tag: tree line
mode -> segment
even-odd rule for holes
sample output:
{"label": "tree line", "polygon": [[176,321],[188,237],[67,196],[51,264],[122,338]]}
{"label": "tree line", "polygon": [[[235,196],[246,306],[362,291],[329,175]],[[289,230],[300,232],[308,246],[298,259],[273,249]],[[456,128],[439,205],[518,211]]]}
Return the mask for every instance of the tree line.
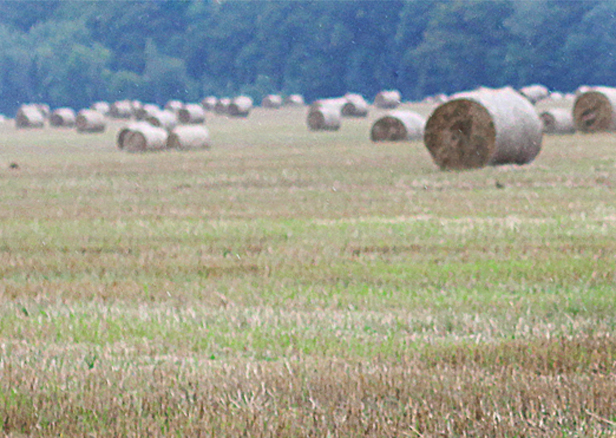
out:
{"label": "tree line", "polygon": [[13,114],[21,103],[36,102],[83,108],[98,100],[138,99],[161,104],[172,98],[195,102],[207,95],[218,96],[248,94],[258,101],[268,93],[302,93],[308,101],[356,91],[371,99],[381,89],[399,89],[405,100],[487,86],[522,86],[538,82],[558,91],[571,91],[583,84],[616,85],[616,0],[492,0],[278,1],[260,0],[244,1],[172,0],[83,2],[71,0],[0,0],[0,113]]}

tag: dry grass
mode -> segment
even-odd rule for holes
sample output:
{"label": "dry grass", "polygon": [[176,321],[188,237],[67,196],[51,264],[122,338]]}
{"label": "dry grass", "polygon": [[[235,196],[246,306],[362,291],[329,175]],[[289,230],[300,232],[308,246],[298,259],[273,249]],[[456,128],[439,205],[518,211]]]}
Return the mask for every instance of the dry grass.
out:
{"label": "dry grass", "polygon": [[[611,134],[545,136],[543,150],[533,164],[456,173],[438,171],[422,143],[374,144],[369,139],[370,126],[384,112],[372,108],[369,119],[345,119],[340,132],[309,132],[305,125],[306,109],[254,110],[247,119],[207,118],[213,147],[208,151],[125,154],[115,149],[116,122],[103,134],[84,136],[67,130],[16,130],[9,124],[0,125],[0,179],[2,183],[0,225],[0,425],[6,436],[330,436],[334,437],[475,436],[613,436],[615,427],[615,359],[616,201],[614,191],[616,160]],[[431,107],[406,106],[426,117]]]}

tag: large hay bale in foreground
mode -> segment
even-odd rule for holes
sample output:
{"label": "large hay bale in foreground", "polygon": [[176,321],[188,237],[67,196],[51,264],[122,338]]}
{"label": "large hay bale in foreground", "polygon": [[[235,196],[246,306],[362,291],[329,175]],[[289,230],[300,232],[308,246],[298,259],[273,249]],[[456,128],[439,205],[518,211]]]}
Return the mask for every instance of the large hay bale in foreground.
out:
{"label": "large hay bale in foreground", "polygon": [[176,127],[178,123],[178,118],[175,112],[168,110],[160,110],[151,115],[147,116],[145,120],[146,121],[153,126],[163,128],[169,131]]}
{"label": "large hay bale in foreground", "polygon": [[305,105],[305,101],[302,95],[298,94],[291,94],[285,98],[283,102],[285,106],[303,106]]}
{"label": "large hay bale in foreground", "polygon": [[35,105],[22,105],[18,110],[15,119],[15,126],[18,128],[43,128],[45,123],[45,118],[43,114],[39,108]]}
{"label": "large hay bale in foreground", "polygon": [[544,133],[563,134],[570,134],[575,132],[575,126],[571,109],[558,108],[554,108],[543,111],[540,115],[540,117],[543,123]]}
{"label": "large hay bale in foreground", "polygon": [[374,100],[374,105],[379,108],[388,109],[392,109],[398,107],[401,103],[401,93],[397,90],[383,90],[377,94]]}
{"label": "large hay bale in foreground", "polygon": [[248,116],[253,105],[253,99],[247,96],[239,96],[234,98],[231,102],[228,107],[228,114],[233,117],[246,117]]}
{"label": "large hay bale in foreground", "polygon": [[339,130],[341,126],[342,115],[341,112],[341,106],[337,104],[328,105],[326,104],[322,104],[315,106],[314,103],[308,111],[307,120],[308,128],[313,131],[332,131]]}
{"label": "large hay bale in foreground", "polygon": [[358,94],[348,93],[343,98],[347,101],[343,106],[341,111],[343,116],[352,117],[367,117],[369,110],[369,106],[367,102],[364,97]]}
{"label": "large hay bale in foreground", "polygon": [[264,108],[277,109],[281,107],[283,102],[283,100],[281,96],[276,94],[269,94],[262,99],[261,106]]}
{"label": "large hay bale in foreground", "polygon": [[75,122],[77,132],[84,133],[97,133],[104,132],[106,128],[106,123],[105,116],[97,111],[89,109],[83,109],[78,112]]}
{"label": "large hay bale in foreground", "polygon": [[532,104],[525,98],[511,88],[480,91],[458,94],[457,98],[439,106],[428,119],[425,130],[424,141],[436,164],[442,169],[463,169],[480,168],[488,165],[511,164],[525,164],[531,162],[538,154],[541,148],[543,125]]}
{"label": "large hay bale in foreground", "polygon": [[[133,125],[125,132],[121,131],[118,136],[118,146],[122,149],[128,152],[136,152],[157,151],[166,149],[167,147],[168,132],[162,128],[143,123]],[[123,136],[120,138],[120,134]]]}
{"label": "large hay bale in foreground", "polygon": [[169,134],[167,142],[167,147],[170,149],[187,150],[197,150],[208,149],[210,146],[210,139],[209,132],[205,126],[199,125],[181,125],[173,129]]}
{"label": "large hay bale in foreground", "polygon": [[604,87],[592,87],[576,97],[573,110],[573,116],[576,129],[582,132],[591,132],[612,131],[616,131],[616,88]]}
{"label": "large hay bale in foreground", "polygon": [[538,84],[535,84],[523,87],[518,91],[525,97],[533,104],[548,97],[550,93],[548,88],[546,86]]}
{"label": "large hay bale in foreground", "polygon": [[393,141],[418,140],[423,138],[424,131],[426,120],[423,116],[411,111],[394,111],[378,119],[373,125],[371,131],[371,140],[375,142],[386,141]]}
{"label": "large hay bale in foreground", "polygon": [[204,108],[199,104],[191,103],[189,104],[184,104],[183,108],[179,109],[177,113],[178,119],[180,123],[187,124],[200,124],[205,122],[206,117]]}
{"label": "large hay bale in foreground", "polygon": [[58,108],[52,112],[49,119],[50,125],[56,127],[74,127],[76,120],[76,113],[72,108],[64,107],[62,108]]}

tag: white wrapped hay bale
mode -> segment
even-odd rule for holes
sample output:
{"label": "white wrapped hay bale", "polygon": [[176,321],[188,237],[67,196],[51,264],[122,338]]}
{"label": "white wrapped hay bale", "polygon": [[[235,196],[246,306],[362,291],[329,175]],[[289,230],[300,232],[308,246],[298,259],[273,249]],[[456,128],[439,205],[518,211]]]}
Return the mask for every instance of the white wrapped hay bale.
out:
{"label": "white wrapped hay bale", "polygon": [[557,134],[570,134],[575,132],[575,124],[573,118],[572,110],[561,108],[554,108],[543,111],[540,115],[540,117],[543,123],[544,133]]}
{"label": "white wrapped hay bale", "polygon": [[83,109],[78,112],[75,120],[75,124],[77,132],[84,133],[97,133],[104,132],[106,128],[106,123],[105,116],[97,111],[89,109]]}
{"label": "white wrapped hay bale", "polygon": [[106,116],[109,115],[111,106],[108,102],[104,101],[100,101],[96,102],[91,105],[91,109],[95,110]]}
{"label": "white wrapped hay bale", "polygon": [[164,109],[167,110],[178,113],[177,112],[184,107],[184,103],[178,100],[170,100],[165,104]]}
{"label": "white wrapped hay bale", "polygon": [[227,110],[229,115],[233,117],[248,117],[249,114],[253,106],[253,101],[251,97],[245,96],[238,96],[233,99],[229,105]]}
{"label": "white wrapped hay bale", "polygon": [[229,111],[229,107],[231,103],[231,99],[226,97],[225,97],[218,99],[218,100],[215,105],[214,110],[217,114],[228,114]]}
{"label": "white wrapped hay bale", "polygon": [[532,104],[534,104],[548,97],[550,93],[548,88],[546,86],[539,84],[534,84],[523,87],[519,90],[520,94],[527,98]]}
{"label": "white wrapped hay bale", "polygon": [[32,105],[22,105],[18,110],[15,119],[15,126],[18,128],[43,128],[45,123],[45,117],[38,106],[30,104]]}
{"label": "white wrapped hay bale", "polygon": [[342,115],[349,117],[367,117],[369,110],[369,106],[367,102],[364,97],[358,94],[351,93],[347,93],[344,97],[346,101],[342,108]]}
{"label": "white wrapped hay bale", "polygon": [[264,108],[277,109],[281,107],[283,102],[283,100],[281,96],[276,94],[269,94],[262,99],[261,106]]}
{"label": "white wrapped hay bale", "polygon": [[379,108],[387,109],[391,109],[396,108],[401,104],[401,93],[397,90],[384,90],[379,92],[376,96],[374,100],[374,105]]}
{"label": "white wrapped hay bale", "polygon": [[137,108],[134,111],[134,116],[136,120],[144,120],[148,117],[155,114],[162,110],[158,105],[150,103],[146,103]]}
{"label": "white wrapped hay bale", "polygon": [[173,129],[169,134],[167,142],[168,149],[187,150],[201,150],[210,148],[210,139],[209,132],[205,126],[199,125],[180,125]]}
{"label": "white wrapped hay bale", "polygon": [[178,117],[174,111],[168,110],[160,110],[151,115],[147,116],[145,120],[147,122],[153,126],[163,128],[169,131],[173,129],[178,123]]}
{"label": "white wrapped hay bale", "polygon": [[305,105],[305,101],[302,95],[300,94],[291,94],[284,99],[284,105],[287,106],[295,106],[300,107]]}
{"label": "white wrapped hay bale", "polygon": [[57,127],[74,127],[76,120],[76,113],[72,108],[64,107],[55,109],[51,114],[49,120],[50,126]]}
{"label": "white wrapped hay bale", "polygon": [[218,99],[214,96],[206,96],[201,102],[201,104],[206,111],[213,111],[218,101]]}
{"label": "white wrapped hay bale", "polygon": [[117,101],[112,103],[110,107],[109,114],[110,117],[118,119],[128,119],[132,117],[133,113],[133,106],[131,101],[127,100]]}
{"label": "white wrapped hay bale", "polygon": [[616,88],[606,87],[588,87],[581,92],[576,97],[573,110],[573,116],[576,129],[582,132],[587,132],[616,131]]}
{"label": "white wrapped hay bale", "polygon": [[117,139],[117,144],[119,148],[128,152],[134,152],[159,151],[167,148],[168,132],[162,128],[153,126],[144,122],[139,122],[128,126],[119,132]]}
{"label": "white wrapped hay bale", "polygon": [[377,120],[373,125],[371,131],[371,139],[373,142],[410,141],[422,139],[423,137],[426,120],[423,116],[411,111],[393,111]]}
{"label": "white wrapped hay bale", "polygon": [[187,124],[200,124],[205,122],[206,117],[204,108],[199,104],[192,103],[188,104],[185,104],[182,108],[178,110],[177,115],[180,123]]}
{"label": "white wrapped hay bale", "polygon": [[308,111],[307,120],[307,124],[310,131],[332,131],[339,130],[341,126],[342,115],[341,110],[342,106],[335,102],[329,105],[323,103],[316,105],[312,105]]}
{"label": "white wrapped hay bale", "polygon": [[525,98],[511,88],[480,91],[458,94],[456,98],[437,107],[426,123],[424,141],[436,164],[442,169],[463,169],[480,168],[488,165],[511,164],[525,164],[530,162],[540,153],[543,131],[543,125],[532,104]]}

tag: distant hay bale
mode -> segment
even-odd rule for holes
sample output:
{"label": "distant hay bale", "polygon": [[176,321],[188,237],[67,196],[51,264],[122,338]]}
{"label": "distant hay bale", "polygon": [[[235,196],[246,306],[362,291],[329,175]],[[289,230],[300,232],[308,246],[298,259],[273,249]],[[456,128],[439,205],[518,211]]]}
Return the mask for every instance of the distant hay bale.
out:
{"label": "distant hay bale", "polygon": [[134,109],[134,116],[136,120],[144,120],[148,117],[153,115],[161,111],[161,109],[158,105],[150,103],[146,103],[141,105],[141,107]]}
{"label": "distant hay bale", "polygon": [[374,105],[379,108],[388,109],[392,109],[398,107],[401,103],[401,93],[397,90],[384,90],[379,92],[376,96],[374,100]]}
{"label": "distant hay bale", "polygon": [[226,97],[225,97],[218,99],[218,100],[214,108],[214,111],[218,114],[228,114],[230,103],[231,105],[231,99]]}
{"label": "distant hay bale", "polygon": [[442,169],[463,169],[480,168],[487,165],[512,164],[525,164],[531,162],[538,154],[541,148],[543,125],[531,103],[525,98],[511,88],[495,90],[469,92],[437,107],[426,123],[424,141],[436,164]]}
{"label": "distant hay bale", "polygon": [[362,96],[358,94],[349,93],[344,96],[346,102],[343,106],[341,111],[343,116],[352,117],[367,117],[369,110],[369,106],[366,100]]}
{"label": "distant hay bale", "polygon": [[48,104],[38,103],[33,104],[37,107],[42,114],[45,119],[47,119],[49,118],[51,114],[51,110],[49,105]]}
{"label": "distant hay bale", "polygon": [[206,117],[204,108],[199,104],[189,103],[191,104],[184,104],[183,108],[179,109],[177,113],[180,123],[187,124],[200,124],[205,122]]}
{"label": "distant hay bale", "polygon": [[558,108],[554,108],[541,112],[540,117],[543,123],[544,133],[559,134],[569,134],[575,132],[575,126],[571,109]]}
{"label": "distant hay bale", "polygon": [[118,119],[128,119],[132,117],[133,113],[133,107],[131,101],[127,100],[123,100],[121,101],[117,101],[112,103],[110,107],[109,114],[110,117]]}
{"label": "distant hay bale", "polygon": [[229,105],[228,110],[228,114],[233,117],[247,117],[251,111],[253,104],[253,99],[247,96],[238,96],[233,99]]}
{"label": "distant hay bale", "polygon": [[573,116],[577,131],[586,132],[616,131],[616,88],[604,87],[593,87],[581,93],[576,97],[573,110]]}
{"label": "distant hay bale", "polygon": [[77,132],[84,133],[95,133],[104,132],[106,128],[106,123],[105,116],[97,111],[89,109],[83,109],[78,112],[76,117],[75,122]]}
{"label": "distant hay bale", "polygon": [[206,96],[201,102],[201,104],[205,110],[209,111],[213,111],[218,101],[218,99],[214,96]]}
{"label": "distant hay bale", "polygon": [[340,129],[342,116],[341,111],[341,106],[337,104],[332,104],[328,105],[326,104],[314,105],[314,103],[308,111],[307,120],[308,128],[313,131],[334,131]]}
{"label": "distant hay bale", "polygon": [[118,147],[128,152],[136,152],[157,151],[167,149],[168,132],[162,128],[153,126],[146,123],[138,123],[132,125],[125,131],[121,131],[118,135]]}
{"label": "distant hay bale", "polygon": [[91,105],[91,109],[95,110],[106,116],[109,115],[111,106],[108,102],[103,101],[100,101],[96,102]]}
{"label": "distant hay bale", "polygon": [[305,101],[302,95],[298,94],[291,94],[285,98],[283,104],[286,106],[303,106],[305,105]]}
{"label": "distant hay bale", "polygon": [[128,135],[132,132],[140,129],[144,127],[146,128],[152,125],[144,121],[138,121],[129,124],[123,127],[119,130],[116,138],[116,142],[119,149],[123,150],[125,147],[125,142]]}
{"label": "distant hay bale", "polygon": [[262,99],[261,106],[264,108],[278,109],[282,106],[283,100],[281,96],[276,94],[269,94]]}
{"label": "distant hay bale", "polygon": [[538,84],[535,84],[523,87],[519,90],[520,94],[521,94],[525,97],[533,104],[548,97],[550,93],[548,88],[546,86]]}
{"label": "distant hay bale", "polygon": [[187,150],[197,150],[208,149],[210,146],[210,141],[209,132],[205,126],[199,125],[181,125],[173,129],[169,134],[167,142],[167,147],[170,149]]}
{"label": "distant hay bale", "polygon": [[177,114],[170,110],[160,110],[146,117],[145,121],[146,121],[153,126],[160,127],[169,131],[173,129],[178,123],[178,119]]}
{"label": "distant hay bale", "polygon": [[50,125],[56,127],[74,127],[76,120],[76,114],[74,110],[67,107],[58,108],[52,112],[49,119]]}
{"label": "distant hay bale", "polygon": [[424,117],[412,111],[394,111],[378,119],[373,125],[371,131],[371,140],[375,142],[417,140],[422,139],[426,122]]}
{"label": "distant hay bale", "polygon": [[18,110],[15,119],[15,126],[18,128],[43,128],[45,123],[45,118],[38,106],[30,104],[28,105],[22,105]]}
{"label": "distant hay bale", "polygon": [[310,105],[309,110],[310,111],[316,110],[325,107],[332,107],[337,109],[342,114],[342,108],[348,103],[347,98],[341,97],[339,98],[335,98],[319,99],[315,101]]}
{"label": "distant hay bale", "polygon": [[164,109],[172,111],[177,113],[178,111],[184,107],[184,103],[178,100],[170,100],[165,104]]}

